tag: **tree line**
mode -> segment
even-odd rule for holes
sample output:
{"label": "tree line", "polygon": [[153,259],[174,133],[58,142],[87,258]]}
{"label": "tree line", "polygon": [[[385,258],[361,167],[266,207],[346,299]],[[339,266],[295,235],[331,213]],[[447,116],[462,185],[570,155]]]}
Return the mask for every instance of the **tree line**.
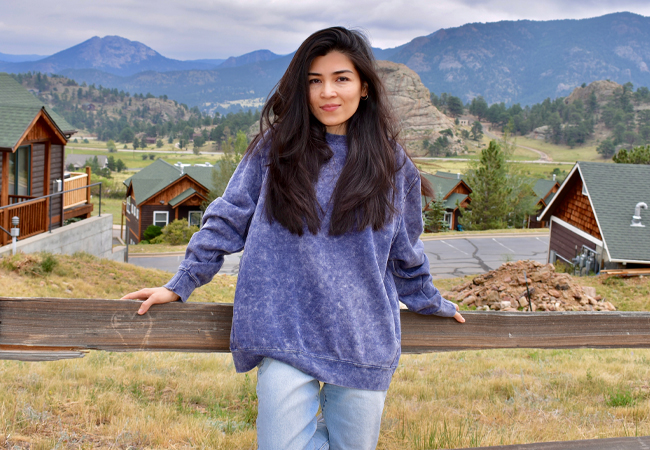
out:
{"label": "tree line", "polygon": [[[138,138],[137,145],[145,146],[143,140],[147,138],[167,139],[171,142],[176,139],[181,140],[181,148],[186,148],[191,140],[200,147],[208,140],[221,142],[241,131],[247,132],[250,126],[259,120],[259,112],[250,110],[214,116],[204,113],[196,106],[190,108],[186,105],[169,99],[166,95],[156,97],[151,94],[131,94],[118,89],[78,83],[62,76],[28,72],[28,73],[12,75],[19,83],[38,90],[40,99],[75,127],[97,135],[98,140],[132,144]],[[147,100],[157,98],[156,102]]]}
{"label": "tree line", "polygon": [[431,93],[432,103],[444,113],[456,118],[466,112],[477,117],[479,121],[486,121],[514,135],[526,135],[541,127],[546,127],[545,138],[555,144],[563,144],[572,148],[584,144],[594,136],[594,129],[597,124],[603,124],[612,134],[598,145],[598,151],[605,157],[612,157],[621,147],[630,148],[636,146],[650,144],[650,110],[636,107],[650,103],[650,91],[646,86],[638,87],[635,92],[633,83],[627,83],[614,91],[612,98],[604,104],[600,104],[594,91],[584,100],[578,99],[570,103],[563,96],[555,99],[548,98],[540,103],[523,107],[519,104],[508,106],[503,102],[490,105],[482,96],[477,96],[465,105],[460,98],[447,93],[439,95]]}

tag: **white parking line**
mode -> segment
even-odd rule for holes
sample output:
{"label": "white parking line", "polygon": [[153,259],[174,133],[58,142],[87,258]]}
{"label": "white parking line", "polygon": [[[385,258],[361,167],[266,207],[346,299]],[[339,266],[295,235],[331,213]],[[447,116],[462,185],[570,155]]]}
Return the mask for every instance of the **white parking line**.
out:
{"label": "white parking line", "polygon": [[498,239],[494,238],[493,237],[493,241],[505,248],[514,254],[516,252],[503,244],[496,240]]}
{"label": "white parking line", "polygon": [[440,241],[440,242],[468,256],[470,256],[469,254],[465,252],[450,244],[443,240]]}

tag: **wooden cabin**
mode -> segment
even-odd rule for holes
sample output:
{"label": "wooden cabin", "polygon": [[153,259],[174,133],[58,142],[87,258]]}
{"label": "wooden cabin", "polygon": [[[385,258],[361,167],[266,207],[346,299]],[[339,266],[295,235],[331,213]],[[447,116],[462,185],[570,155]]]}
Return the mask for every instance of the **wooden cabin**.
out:
{"label": "wooden cabin", "polygon": [[594,263],[587,271],[597,272],[601,269],[643,268],[650,267],[650,210],[643,208],[642,204],[650,205],[650,165],[619,164],[587,162],[578,162],[537,220],[550,221],[549,263],[560,259],[570,264],[581,257]]}
{"label": "wooden cabin", "polygon": [[127,238],[130,244],[136,244],[144,238],[144,233],[148,226],[155,225],[162,228],[172,221],[185,218],[190,225],[200,226],[203,213],[200,205],[207,200],[209,191],[212,187],[212,167],[179,165],[172,165],[161,159],[158,159],[123,182],[127,187],[125,207],[125,215],[127,231]]}
{"label": "wooden cabin", "polygon": [[[441,195],[444,202],[445,211],[444,220],[449,226],[449,230],[457,230],[459,223],[459,218],[461,214],[461,208],[467,208],[471,202],[470,195],[472,191],[462,178],[460,174],[454,174],[442,172],[434,174],[420,173],[432,186],[436,196]],[[423,211],[427,210],[431,201],[436,200],[422,195],[422,205]]]}
{"label": "wooden cabin", "polygon": [[[90,189],[81,189],[70,193],[46,197],[75,187],[91,184],[89,172],[68,174],[67,180],[64,165],[65,146],[69,138],[76,131],[65,120],[48,108],[8,74],[0,73],[0,224],[8,232],[14,215],[19,218],[20,240],[63,225],[65,220],[74,217],[89,217],[93,209],[90,199]],[[0,229],[0,246],[10,243],[10,237]]]}

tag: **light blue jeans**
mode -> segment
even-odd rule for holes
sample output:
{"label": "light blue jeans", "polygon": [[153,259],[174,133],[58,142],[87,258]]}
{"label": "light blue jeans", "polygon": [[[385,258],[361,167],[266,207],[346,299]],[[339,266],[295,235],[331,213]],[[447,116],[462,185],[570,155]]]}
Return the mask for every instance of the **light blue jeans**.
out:
{"label": "light blue jeans", "polygon": [[[346,388],[329,384],[323,384],[322,389],[318,380],[286,364],[270,358],[264,358],[258,369],[257,393],[258,403],[257,433],[259,450],[370,450],[376,448],[379,435],[382,412],[387,391],[376,391]],[[317,414],[320,406],[321,414]]]}

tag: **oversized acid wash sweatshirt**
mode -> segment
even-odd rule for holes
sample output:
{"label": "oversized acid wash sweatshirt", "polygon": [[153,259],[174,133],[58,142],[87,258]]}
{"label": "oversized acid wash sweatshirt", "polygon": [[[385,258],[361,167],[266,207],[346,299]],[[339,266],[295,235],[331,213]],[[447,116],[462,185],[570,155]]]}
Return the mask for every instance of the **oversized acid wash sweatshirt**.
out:
{"label": "oversized acid wash sweatshirt", "polygon": [[[432,283],[428,261],[419,238],[422,231],[420,181],[418,170],[408,158],[396,175],[395,216],[384,228],[376,232],[369,228],[336,236],[328,235],[332,207],[331,196],[346,159],[347,145],[346,136],[327,134],[326,139],[334,155],[321,169],[316,187],[317,199],[324,211],[320,231],[315,235],[306,230],[302,236],[292,234],[276,221],[269,223],[265,213],[268,150],[247,155],[238,166],[223,196],[215,200],[206,210],[201,230],[193,236],[177,273],[166,286],[186,301],[194,289],[209,282],[222,266],[224,255],[243,250],[235,296],[230,347],[237,372],[251,371],[266,356],[282,361],[324,382],[346,387],[375,390],[387,390],[400,356],[400,312],[398,298],[414,312],[450,317],[455,314],[455,304],[443,299]],[[405,160],[401,147],[398,159]]]}

